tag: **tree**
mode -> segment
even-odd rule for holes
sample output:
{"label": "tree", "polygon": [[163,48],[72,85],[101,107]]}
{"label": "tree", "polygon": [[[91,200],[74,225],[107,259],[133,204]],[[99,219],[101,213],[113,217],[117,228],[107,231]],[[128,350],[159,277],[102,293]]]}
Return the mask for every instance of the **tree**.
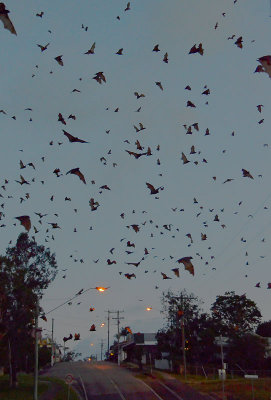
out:
{"label": "tree", "polygon": [[259,323],[262,317],[260,311],[255,302],[247,298],[245,294],[241,295],[237,295],[233,290],[222,295],[216,297],[216,300],[211,307],[212,315],[213,318],[219,328],[219,333],[224,335],[241,334],[252,332]]}
{"label": "tree", "polygon": [[256,333],[261,336],[264,337],[271,337],[271,319],[270,321],[266,321],[262,323],[259,324],[256,330]]}
{"label": "tree", "polygon": [[243,369],[263,369],[265,362],[266,343],[266,339],[250,333],[245,334],[240,336],[236,335],[231,338],[229,344],[226,357],[228,362],[234,367],[237,363]]}
{"label": "tree", "polygon": [[119,335],[117,332],[115,335],[116,339],[121,339],[119,338],[124,337],[126,338],[129,333],[129,327],[124,327],[120,328],[120,330]]}
{"label": "tree", "polygon": [[[35,310],[38,299],[42,297],[43,292],[55,277],[57,272],[57,267],[55,255],[50,253],[49,249],[37,244],[34,238],[30,239],[26,233],[21,233],[18,238],[15,246],[7,248],[5,256],[0,256],[0,279],[1,283],[0,294],[0,333],[4,334],[7,350],[9,355],[10,385],[14,387],[17,385],[16,369],[19,356],[22,352],[23,348],[23,344],[33,331],[33,322],[35,315]],[[20,342],[20,350],[18,345]]]}
{"label": "tree", "polygon": [[163,314],[166,321],[166,326],[168,327],[179,326],[180,317],[183,316],[187,324],[191,320],[199,315],[201,311],[200,305],[204,303],[197,297],[192,293],[188,293],[185,289],[176,294],[170,290],[163,292],[161,298],[162,308],[161,313]]}
{"label": "tree", "polygon": [[216,360],[215,355],[217,351],[217,346],[215,342],[215,339],[217,335],[218,329],[216,321],[207,313],[202,313],[196,318],[191,321],[191,329],[194,334],[190,338],[187,345],[189,358],[193,362],[202,364],[205,363],[214,363]]}
{"label": "tree", "polygon": [[75,359],[82,356],[82,353],[77,352],[73,351],[68,351],[62,359],[63,362],[75,361]]}

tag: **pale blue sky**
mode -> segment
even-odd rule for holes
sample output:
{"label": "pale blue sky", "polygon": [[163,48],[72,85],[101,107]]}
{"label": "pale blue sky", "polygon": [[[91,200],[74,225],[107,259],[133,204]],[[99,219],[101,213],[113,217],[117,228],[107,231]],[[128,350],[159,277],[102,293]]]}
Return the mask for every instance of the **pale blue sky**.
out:
{"label": "pale blue sky", "polygon": [[[123,325],[129,325],[132,330],[150,332],[161,328],[160,299],[162,291],[186,289],[203,299],[207,311],[217,295],[231,289],[256,301],[266,320],[270,319],[270,292],[265,288],[270,280],[270,146],[270,79],[267,74],[254,74],[258,58],[270,54],[270,30],[269,1],[234,0],[131,1],[131,10],[124,12],[126,1],[62,1],[51,3],[30,0],[23,3],[5,2],[18,35],[12,35],[0,25],[1,45],[2,98],[0,106],[8,115],[0,114],[1,134],[1,186],[7,178],[6,190],[1,190],[4,213],[1,246],[3,254],[10,240],[14,241],[23,229],[13,217],[29,214],[32,224],[40,231],[35,236],[38,243],[46,244],[56,253],[59,269],[68,268],[66,280],[61,272],[45,294],[42,305],[47,312],[81,289],[101,285],[111,287],[104,295],[90,291],[71,306],[66,306],[54,312],[43,326],[50,330],[51,317],[55,318],[55,333],[58,340],[69,333],[81,332],[83,353],[88,352],[90,339],[95,344],[93,352],[99,352],[100,338],[106,339],[106,326],[91,334],[88,330],[91,324],[105,321],[107,308],[125,310]],[[176,259],[192,255],[195,268],[194,278],[180,266],[180,278],[175,277],[171,269],[177,266]],[[134,143],[138,139],[145,150],[150,146],[153,156],[135,159],[124,150],[138,151]],[[61,129],[90,142],[89,144],[69,143]],[[68,170],[79,166],[87,182],[86,186],[74,175],[65,175]],[[150,195],[145,182],[164,187],[157,199]],[[183,124],[199,123],[199,131],[187,136]],[[191,47],[202,42],[204,55],[188,54]],[[104,72],[107,82],[100,85],[92,78],[99,70]],[[125,262],[139,262],[146,247],[150,253],[137,269]],[[91,211],[88,203],[91,196],[101,204],[97,211]],[[135,243],[134,255],[125,254],[127,240]],[[16,183],[21,173],[26,180],[36,179],[29,186]],[[20,169],[19,160],[25,163],[33,162],[36,168]],[[34,212],[48,213],[41,226]],[[250,171],[255,180],[242,177],[242,168]],[[94,42],[96,42],[95,55],[84,55]],[[243,50],[233,43],[239,36],[243,36]],[[59,66],[53,58],[63,54],[64,67]],[[123,275],[135,271],[137,278],[129,281]],[[68,125],[58,123],[58,113],[62,113]],[[134,128],[141,122],[146,129],[137,134]],[[61,229],[53,230],[47,222],[58,222]],[[140,224],[139,233],[126,227],[132,224]],[[184,166],[181,160],[182,151],[191,162]],[[167,273],[173,279],[162,281],[161,272]],[[37,44],[48,44],[48,49],[42,53]],[[205,84],[210,90],[210,96],[202,96]],[[63,176],[58,178],[52,173],[59,167]],[[197,106],[193,109],[185,106],[189,99]],[[189,155],[192,144],[200,154]],[[106,184],[112,189],[100,192],[99,187]],[[152,313],[145,313],[146,305],[154,306]],[[136,99],[134,91],[145,94],[144,98]],[[107,258],[117,261],[116,265],[107,265]],[[192,234],[193,243],[190,248],[187,234]],[[151,51],[157,43],[161,51],[157,53]],[[167,51],[169,60],[168,65],[162,61]],[[264,105],[261,115],[257,110],[258,103]],[[90,304],[96,308],[94,313],[88,313]],[[76,114],[76,121],[66,118],[71,114]],[[201,241],[201,232],[207,235],[207,241]],[[42,19],[35,15],[41,11],[45,11]],[[155,85],[161,80],[163,92]],[[114,54],[123,47],[123,56]],[[170,232],[162,226],[172,224]],[[27,192],[30,198],[20,203]],[[228,178],[234,178],[232,182],[222,184]],[[260,281],[262,289],[253,287]],[[226,40],[235,33],[235,40]],[[208,127],[211,136],[204,136]],[[64,201],[66,196],[72,198],[71,202]],[[183,90],[189,84],[193,90]],[[217,213],[220,221],[213,221]],[[116,326],[112,327],[112,336],[116,331]],[[75,88],[81,93],[71,93]],[[106,165],[99,160],[106,158]],[[114,247],[113,256],[108,252]],[[30,106],[34,111],[25,111]]]}

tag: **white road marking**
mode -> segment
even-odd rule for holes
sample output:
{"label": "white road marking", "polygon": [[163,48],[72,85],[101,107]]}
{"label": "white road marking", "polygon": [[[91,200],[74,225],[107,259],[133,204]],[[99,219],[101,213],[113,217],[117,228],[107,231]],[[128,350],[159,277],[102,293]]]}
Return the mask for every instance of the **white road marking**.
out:
{"label": "white road marking", "polygon": [[146,386],[152,391],[155,396],[158,396],[156,397],[160,400],[165,400],[161,398],[150,386],[143,381],[139,379],[138,380]]}
{"label": "white road marking", "polygon": [[109,378],[110,381],[113,385],[117,391],[120,396],[122,400],[126,400],[122,393],[117,385],[113,380]]}
{"label": "white road marking", "polygon": [[177,393],[161,382],[159,380],[159,384],[163,386],[165,388],[173,395],[179,400],[183,400],[184,399],[177,394]]}
{"label": "white road marking", "polygon": [[89,400],[88,399],[85,387],[82,379],[80,374],[79,373],[79,378],[80,378],[83,389],[84,390],[85,400]]}

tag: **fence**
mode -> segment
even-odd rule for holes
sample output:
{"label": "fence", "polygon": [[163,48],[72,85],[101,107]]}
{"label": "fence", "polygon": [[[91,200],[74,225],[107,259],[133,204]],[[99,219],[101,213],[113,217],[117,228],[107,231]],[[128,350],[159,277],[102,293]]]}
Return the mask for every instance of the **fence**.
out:
{"label": "fence", "polygon": [[[220,367],[211,367],[202,365],[196,366],[189,366],[188,364],[187,369],[187,374],[195,375],[199,375],[203,376],[207,379],[214,379],[218,377],[218,368],[222,368]],[[250,375],[258,375],[260,379],[261,378],[271,377],[271,370],[252,370],[230,369],[226,369],[227,379],[232,379],[240,377],[244,377],[245,374]]]}

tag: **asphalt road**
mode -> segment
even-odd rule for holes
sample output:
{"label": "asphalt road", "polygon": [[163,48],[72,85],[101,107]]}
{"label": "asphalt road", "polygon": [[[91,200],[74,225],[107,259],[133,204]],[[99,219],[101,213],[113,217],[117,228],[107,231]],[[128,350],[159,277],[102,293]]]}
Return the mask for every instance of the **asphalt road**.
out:
{"label": "asphalt road", "polygon": [[55,376],[64,379],[69,373],[75,378],[72,384],[80,394],[83,400],[211,400],[211,397],[205,397],[194,391],[185,385],[174,380],[161,382],[156,379],[148,378],[144,381],[138,378],[128,370],[111,363],[105,362],[74,362],[70,363],[60,363],[55,365],[46,375]]}

